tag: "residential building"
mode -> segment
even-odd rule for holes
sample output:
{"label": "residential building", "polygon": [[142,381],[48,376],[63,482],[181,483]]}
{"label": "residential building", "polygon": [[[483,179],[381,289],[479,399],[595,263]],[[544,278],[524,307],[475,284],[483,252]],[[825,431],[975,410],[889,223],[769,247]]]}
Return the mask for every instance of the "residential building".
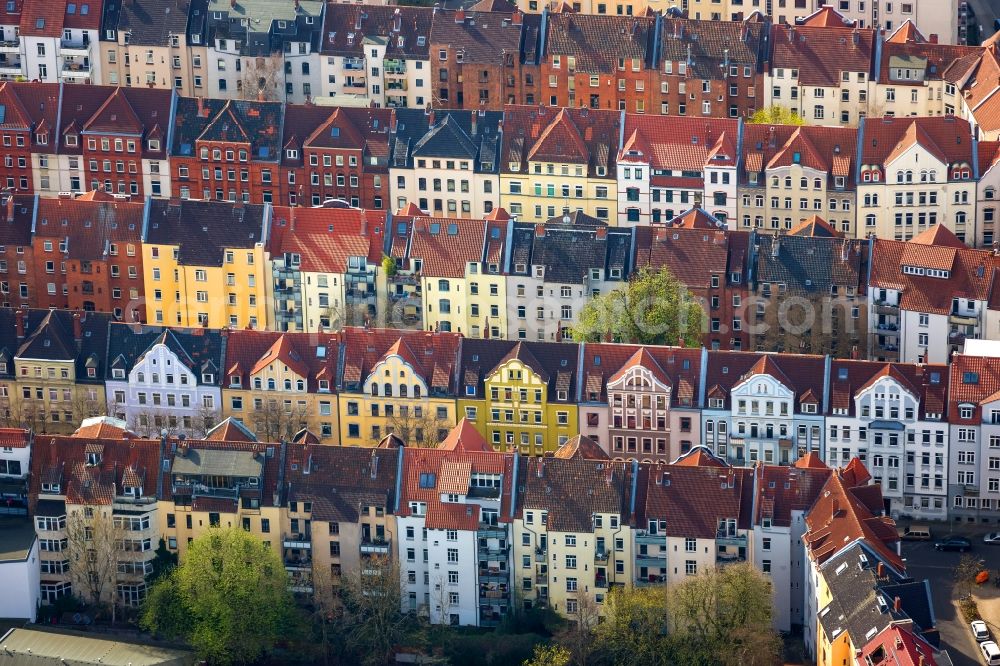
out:
{"label": "residential building", "polygon": [[1000,107],[1000,96],[993,80],[1000,74],[1000,48],[997,43],[999,39],[994,36],[985,42],[977,57],[962,63],[964,67],[956,69],[958,92],[962,99],[961,116],[970,122],[978,138],[994,141],[1000,139],[1000,121],[997,114]]}
{"label": "residential building", "polygon": [[633,235],[630,230],[608,227],[606,223],[577,212],[536,225],[515,223],[512,228],[506,270],[506,318],[508,339],[558,341],[571,338],[570,328],[578,323],[580,313],[592,298],[623,287],[629,275],[633,273],[632,249]]}
{"label": "residential building", "polygon": [[1000,239],[998,232],[997,221],[998,199],[997,194],[1000,187],[1000,169],[996,166],[1000,158],[1000,142],[994,141],[980,141],[977,146],[978,168],[977,172],[978,178],[976,190],[976,206],[975,217],[977,221],[977,232],[974,239],[969,239],[968,243],[974,247],[992,248],[996,240]]}
{"label": "residential building", "polygon": [[0,195],[2,206],[0,210],[0,277],[0,301],[4,308],[23,308],[31,305],[38,289],[33,256],[32,227],[36,203],[34,195]]}
{"label": "residential building", "polygon": [[774,25],[771,30],[771,51],[770,70],[766,78],[763,107],[777,105],[787,107],[810,124],[820,125],[839,124],[845,126],[857,126],[862,117],[882,115],[876,101],[869,98],[870,80],[877,75],[876,46],[878,38],[875,30],[853,25],[829,6],[794,25]]}
{"label": "residential building", "polygon": [[634,465],[610,461],[605,457],[591,457],[592,447],[572,448],[568,445],[553,457],[531,457],[523,461],[518,471],[518,484],[523,486],[513,524],[514,566],[520,573],[519,587],[524,608],[547,607],[570,619],[595,618],[604,613],[604,604],[611,588],[628,586],[634,578],[632,529],[629,506],[635,471]]}
{"label": "residential building", "polygon": [[100,56],[98,49],[102,3],[78,3],[59,0],[53,3],[21,2],[20,25],[15,35],[19,38],[23,67],[20,75],[29,81],[98,84],[103,82]]}
{"label": "residential building", "polygon": [[741,129],[739,122],[734,120],[648,116],[637,114],[626,114],[623,136],[625,140],[618,155],[619,168],[617,172],[618,211],[617,224],[621,226],[666,224],[689,209],[700,208],[720,223],[734,222],[737,218],[737,146]]}
{"label": "residential building", "polygon": [[965,16],[960,9],[960,3],[955,0],[945,0],[939,3],[932,0],[916,0],[911,3],[902,3],[882,6],[877,8],[860,0],[838,0],[837,8],[846,20],[854,22],[861,27],[881,28],[890,34],[900,26],[907,22],[912,22],[920,31],[943,44],[961,44],[970,43],[965,23]]}
{"label": "residential building", "polygon": [[587,343],[583,345],[581,375],[578,392],[579,432],[616,460],[639,460],[644,463],[671,461],[690,450],[699,443],[699,412],[697,403],[704,352],[698,349],[594,343]]}
{"label": "residential building", "polygon": [[396,517],[399,513],[397,480],[401,478],[403,448],[365,448],[322,446],[290,447],[285,466],[284,477],[289,487],[282,516],[282,555],[292,590],[301,595],[314,594],[317,599],[325,599],[342,585],[344,576],[353,577],[375,569],[381,557],[394,558],[394,547],[400,541],[396,528]]}
{"label": "residential building", "polygon": [[178,98],[174,117],[170,150],[170,171],[175,197],[248,203],[278,202],[282,185],[280,170],[282,127],[284,116],[284,105],[272,102],[222,100],[199,98]]}
{"label": "residential building", "polygon": [[160,326],[114,324],[109,327],[108,346],[111,352],[105,377],[105,385],[108,413],[124,422],[133,431],[145,437],[157,437],[163,432],[195,438],[203,437],[221,420],[222,398],[221,386],[224,360],[223,335],[217,330],[191,329],[165,329]]}
{"label": "residential building", "polygon": [[469,217],[486,216],[500,205],[499,157],[503,113],[494,111],[429,111],[405,109],[395,111],[397,127],[389,175],[395,209],[404,209],[410,203],[436,217]]}
{"label": "residential building", "polygon": [[214,98],[279,100],[296,103],[307,102],[320,85],[319,49],[325,16],[325,3],[314,0],[301,0],[297,6],[268,0],[243,0],[235,5],[224,0],[208,0],[206,16],[207,94]]}
{"label": "residential building", "polygon": [[0,604],[0,611],[5,617],[22,619],[34,623],[41,601],[39,543],[33,523],[26,517],[4,517],[0,521],[0,582],[5,592]]}
{"label": "residential building", "polygon": [[953,662],[944,650],[930,642],[913,629],[912,624],[905,622],[894,623],[880,632],[861,649],[857,661],[858,665],[870,662],[875,663],[889,659],[899,663],[909,662],[916,664],[923,663],[929,666],[945,666]]}
{"label": "residential building", "polygon": [[402,606],[404,611],[415,611],[426,615],[432,624],[497,626],[510,609],[512,598],[511,526],[515,505],[517,457],[493,451],[483,438],[467,420],[463,419],[437,449],[403,448],[399,510],[397,515],[398,563],[404,573]]}
{"label": "residential building", "polygon": [[708,355],[707,369],[699,402],[702,406],[701,416],[702,442],[712,452],[724,460],[739,465],[761,461],[767,464],[789,465],[810,452],[822,454],[824,421],[822,414],[825,392],[825,377],[828,372],[828,361],[821,356],[736,352],[716,352]]}
{"label": "residential building", "polygon": [[885,504],[893,517],[906,517],[918,520],[943,520],[947,513],[947,486],[951,464],[948,458],[949,426],[946,420],[946,395],[949,379],[949,367],[942,365],[918,365],[836,360],[831,365],[829,392],[829,411],[826,416],[827,444],[824,457],[830,466],[845,465],[855,457],[864,462],[876,483],[880,484]]}
{"label": "residential building", "polygon": [[860,177],[857,184],[858,234],[896,240],[908,240],[936,224],[944,225],[963,242],[975,243],[978,237],[976,225],[975,143],[967,122],[952,116],[910,119],[888,117],[866,120],[859,131],[863,137],[857,160],[860,165]]}
{"label": "residential building", "polygon": [[33,435],[31,431],[19,428],[0,428],[0,500],[2,507],[0,514],[9,517],[26,516],[28,512],[30,459],[33,442]]}
{"label": "residential building", "polygon": [[478,430],[496,450],[517,450],[523,455],[540,455],[557,449],[578,433],[578,410],[574,391],[578,378],[578,346],[559,343],[465,339],[461,347],[459,415],[472,421]]}
{"label": "residential building", "polygon": [[150,205],[142,237],[143,267],[148,316],[152,323],[189,327],[245,327],[268,329],[271,325],[271,267],[265,256],[272,219],[272,208],[268,205],[233,205],[225,203],[189,200],[171,201],[154,200]]}
{"label": "residential building", "polygon": [[[0,183],[11,193],[26,194],[40,189],[36,176],[40,179],[41,175],[36,169],[40,166],[39,161],[44,157],[35,153],[44,153],[50,141],[55,142],[55,120],[58,113],[59,86],[51,84],[33,84],[23,83],[18,85],[5,81],[0,84],[0,101],[6,110],[0,126],[4,155],[0,173]],[[7,57],[2,51],[4,47],[0,44],[0,58]],[[4,72],[4,61],[0,60],[0,72]]]}
{"label": "residential building", "polygon": [[222,415],[242,420],[261,442],[291,441],[304,430],[313,434],[319,444],[340,444],[334,384],[338,369],[337,338],[333,335],[242,330],[234,330],[225,334],[225,376],[222,394]]}
{"label": "residential building", "polygon": [[540,222],[578,210],[605,223],[617,219],[617,191],[616,160],[619,150],[622,114],[618,111],[564,108],[557,110],[541,106],[537,107],[506,107],[504,120],[500,180],[501,201],[511,214],[524,221]]}
{"label": "residential building", "polygon": [[868,357],[879,360],[931,363],[944,363],[968,339],[993,337],[988,327],[987,314],[992,299],[995,259],[989,251],[969,249],[945,226],[937,225],[924,231],[908,242],[878,239],[872,241],[871,268],[868,280],[869,326],[870,337]]}
{"label": "residential building", "polygon": [[276,207],[274,211],[274,222],[268,250],[271,259],[273,287],[273,320],[276,330],[315,333],[339,329],[344,325],[357,325],[386,320],[385,280],[381,265],[386,214],[352,208],[296,208]]}
{"label": "residential building", "polygon": [[434,13],[430,8],[382,5],[356,5],[332,3],[326,7],[326,25],[336,28],[328,31],[320,47],[321,84],[315,95],[318,104],[364,107],[370,106],[424,109],[435,101],[433,86],[436,80],[431,65],[429,41]]}
{"label": "residential building", "polygon": [[457,334],[445,333],[434,334],[412,331],[347,327],[341,331],[343,368],[337,384],[341,445],[373,446],[392,433],[407,443],[435,444],[443,440],[446,434],[459,420],[457,404],[457,367],[461,337]]}

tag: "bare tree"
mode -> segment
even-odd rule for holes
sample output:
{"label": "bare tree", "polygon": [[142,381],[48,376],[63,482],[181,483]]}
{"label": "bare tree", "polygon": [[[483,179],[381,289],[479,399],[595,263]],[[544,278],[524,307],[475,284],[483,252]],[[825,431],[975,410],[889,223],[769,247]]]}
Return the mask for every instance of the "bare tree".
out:
{"label": "bare tree", "polygon": [[249,416],[249,425],[261,441],[276,441],[282,438],[289,439],[300,429],[309,425],[309,416],[307,407],[296,403],[283,404],[276,399],[255,399],[255,404]]}
{"label": "bare tree", "polygon": [[258,57],[245,59],[243,63],[243,73],[241,79],[241,99],[250,99],[262,101],[279,101],[284,99],[284,69],[281,56],[260,56]]}
{"label": "bare tree", "polygon": [[559,643],[568,650],[572,658],[572,663],[578,666],[587,666],[595,649],[595,630],[598,624],[600,611],[595,599],[590,593],[584,593],[578,597],[576,617],[557,637]]}
{"label": "bare tree", "polygon": [[402,439],[408,446],[428,448],[436,447],[445,437],[454,424],[437,416],[436,409],[432,410],[432,406],[426,404],[418,406],[406,405],[395,408],[392,416],[388,417],[387,430]]}
{"label": "bare tree", "polygon": [[349,641],[357,652],[364,656],[364,663],[373,665],[389,663],[394,647],[404,634],[408,619],[401,611],[403,592],[403,580],[398,563],[389,556],[376,556],[363,561],[360,570],[343,578],[342,596],[345,606],[345,617]]}
{"label": "bare tree", "polygon": [[82,506],[71,511],[67,519],[66,530],[71,580],[74,589],[82,592],[85,601],[97,608],[109,602],[113,624],[116,618],[119,571],[118,559],[122,552],[126,531],[122,525],[116,523],[109,508],[103,510],[99,507]]}
{"label": "bare tree", "polygon": [[215,408],[205,406],[203,403],[192,420],[191,435],[196,438],[202,438],[214,427],[221,421],[221,415],[219,410]]}

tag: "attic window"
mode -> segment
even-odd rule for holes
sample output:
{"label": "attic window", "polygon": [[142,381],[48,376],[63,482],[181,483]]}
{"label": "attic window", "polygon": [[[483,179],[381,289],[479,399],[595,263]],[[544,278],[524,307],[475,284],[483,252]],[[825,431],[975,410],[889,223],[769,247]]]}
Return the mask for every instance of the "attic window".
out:
{"label": "attic window", "polygon": [[336,138],[340,136],[340,128],[336,126],[335,126],[331,128],[331,136]]}
{"label": "attic window", "polygon": [[975,372],[963,372],[963,384],[972,384],[974,385],[979,383],[979,373]]}
{"label": "attic window", "polygon": [[112,375],[114,379],[124,379],[125,376],[124,369],[118,368],[112,369]]}
{"label": "attic window", "polygon": [[36,21],[36,29],[40,29],[38,30],[44,29],[45,23],[45,19],[43,18],[38,18]]}
{"label": "attic window", "polygon": [[848,376],[848,372],[847,368],[839,368],[838,373],[838,379],[842,381],[847,380]]}
{"label": "attic window", "polygon": [[421,473],[419,479],[419,488],[432,489],[435,487],[436,477],[435,473]]}

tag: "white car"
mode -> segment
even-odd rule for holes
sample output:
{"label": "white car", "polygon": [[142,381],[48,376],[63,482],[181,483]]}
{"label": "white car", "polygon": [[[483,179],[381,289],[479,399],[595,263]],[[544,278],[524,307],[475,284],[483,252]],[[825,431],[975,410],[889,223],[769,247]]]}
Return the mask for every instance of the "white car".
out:
{"label": "white car", "polygon": [[988,641],[980,643],[979,647],[984,658],[984,661],[987,666],[1000,666],[1000,648],[995,641]]}
{"label": "white car", "polygon": [[1000,545],[1000,532],[993,532],[985,535],[983,539],[984,543],[987,544]]}
{"label": "white car", "polygon": [[981,620],[976,620],[971,622],[970,626],[973,634],[977,642],[982,642],[990,640],[990,633],[986,623]]}

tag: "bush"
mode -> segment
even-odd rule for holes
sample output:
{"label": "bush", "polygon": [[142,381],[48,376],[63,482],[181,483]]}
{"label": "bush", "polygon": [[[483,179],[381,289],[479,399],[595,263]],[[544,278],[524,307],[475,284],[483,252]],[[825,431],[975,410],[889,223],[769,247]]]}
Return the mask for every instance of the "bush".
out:
{"label": "bush", "polygon": [[967,623],[972,621],[981,619],[975,599],[970,596],[960,599],[959,604],[960,610],[964,619]]}

